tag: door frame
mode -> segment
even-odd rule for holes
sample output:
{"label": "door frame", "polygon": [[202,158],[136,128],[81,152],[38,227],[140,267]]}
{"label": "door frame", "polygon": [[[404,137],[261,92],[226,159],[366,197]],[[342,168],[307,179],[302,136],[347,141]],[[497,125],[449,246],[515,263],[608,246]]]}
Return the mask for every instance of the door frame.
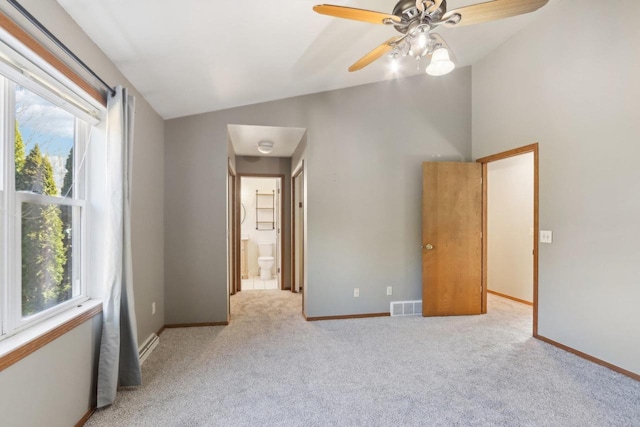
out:
{"label": "door frame", "polygon": [[[236,187],[236,223],[238,232],[236,234],[236,240],[238,241],[235,247],[238,261],[240,256],[240,235],[241,227],[239,214],[241,199],[241,192],[242,178],[265,178],[280,179],[280,194],[278,194],[278,203],[283,207],[284,193],[284,174],[268,174],[246,173],[237,173],[238,184]],[[280,234],[279,242],[281,250],[281,254],[285,252],[283,227],[284,223],[284,209],[279,209],[280,230],[279,234]],[[284,269],[284,256],[281,255],[279,261],[277,268],[280,270],[280,290],[285,290]],[[236,277],[240,278],[240,263],[238,262],[235,269]],[[238,281],[237,291],[241,291],[241,281]]]}
{"label": "door frame", "polygon": [[538,142],[478,159],[476,161],[482,164],[482,200],[483,198],[482,226],[482,314],[487,313],[487,269],[488,247],[487,242],[489,237],[487,225],[488,203],[488,164],[492,162],[509,158],[528,153],[533,153],[534,160],[533,195],[533,225],[534,229],[533,244],[533,336],[538,338],[538,285],[539,223],[539,145]]}
{"label": "door frame", "polygon": [[228,211],[230,205],[231,211],[230,219],[230,224],[228,224],[229,235],[228,237],[230,241],[229,245],[232,270],[229,274],[229,296],[235,294],[238,288],[239,281],[238,283],[239,276],[236,275],[236,265],[239,265],[239,258],[237,250],[238,243],[237,240],[238,233],[237,220],[237,206],[236,202],[237,198],[237,175],[230,161],[228,163],[228,177],[229,181],[227,187],[231,186],[231,190],[228,195]]}
{"label": "door frame", "polygon": [[[304,169],[304,159],[297,170],[295,170],[291,177],[291,204],[292,208],[291,217],[291,268],[291,291],[296,294],[296,272],[295,267],[296,247],[295,243],[297,224],[295,220],[295,210],[299,208],[295,205],[297,188],[295,184],[296,179],[303,173]],[[304,229],[301,227],[300,246],[300,277],[303,277],[304,271]],[[299,203],[302,203],[302,211],[300,214],[300,222],[302,226],[304,224],[303,219],[304,209],[306,209],[304,202],[300,199]],[[303,290],[303,300],[304,298],[304,288]],[[301,184],[302,189],[305,187]]]}

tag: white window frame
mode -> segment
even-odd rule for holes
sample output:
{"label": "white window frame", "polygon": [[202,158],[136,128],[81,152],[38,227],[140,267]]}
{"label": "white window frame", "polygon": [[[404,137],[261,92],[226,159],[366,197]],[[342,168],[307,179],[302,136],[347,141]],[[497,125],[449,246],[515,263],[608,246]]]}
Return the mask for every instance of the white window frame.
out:
{"label": "white window frame", "polygon": [[[85,160],[87,156],[91,125],[82,120],[68,108],[63,108],[69,103],[48,91],[44,97],[43,88],[34,81],[26,81],[22,79],[17,83],[8,77],[0,75],[0,118],[4,132],[2,137],[0,160],[2,158],[0,192],[0,208],[3,208],[5,220],[0,225],[0,276],[3,280],[0,284],[0,342],[32,326],[81,304],[89,299],[89,289],[87,284],[89,275],[88,266],[89,233],[88,220],[88,182],[90,174]],[[65,198],[19,191],[15,191],[15,166],[14,162],[15,134],[15,86],[20,85],[75,115],[74,150],[74,198],[69,197]],[[21,241],[21,210],[23,202],[69,206],[78,212],[72,225],[73,253],[72,276],[74,281],[72,297],[67,301],[27,317],[22,318]]]}
{"label": "white window frame", "polygon": [[[0,279],[4,284],[0,286],[0,339],[4,338],[7,334],[7,328],[9,316],[7,304],[8,294],[8,286],[5,284],[9,283],[10,277],[6,268],[10,254],[6,249],[7,243],[7,238],[11,235],[4,230],[11,230],[10,224],[12,220],[11,215],[8,215],[8,207],[7,198],[9,197],[6,191],[9,173],[8,160],[8,155],[6,152],[4,142],[0,146],[0,212],[2,213],[0,221]],[[7,88],[8,82],[4,77],[0,77],[0,128],[4,129],[4,132],[0,132],[1,141],[6,141],[14,130],[14,126],[7,126],[4,118],[8,109]]]}

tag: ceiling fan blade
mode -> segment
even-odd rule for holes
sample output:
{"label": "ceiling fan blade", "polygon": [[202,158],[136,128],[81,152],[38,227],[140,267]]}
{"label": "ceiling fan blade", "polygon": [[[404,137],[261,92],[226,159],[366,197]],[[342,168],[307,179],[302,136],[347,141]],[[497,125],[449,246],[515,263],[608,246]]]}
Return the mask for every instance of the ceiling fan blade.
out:
{"label": "ceiling fan blade", "polygon": [[[548,0],[495,0],[448,11],[441,20],[448,26],[460,26],[476,24],[533,12],[548,3]],[[456,23],[456,15],[460,17],[460,21]]]}
{"label": "ceiling fan blade", "polygon": [[402,37],[392,37],[365,55],[350,67],[348,68],[349,72],[357,71],[367,66],[384,55],[389,52],[393,49],[392,43],[396,41]]}
{"label": "ceiling fan blade", "polygon": [[400,23],[401,19],[397,16],[384,13],[366,10],[340,6],[322,4],[314,6],[313,9],[317,13],[341,18],[354,20],[376,24],[385,24],[391,22]]}

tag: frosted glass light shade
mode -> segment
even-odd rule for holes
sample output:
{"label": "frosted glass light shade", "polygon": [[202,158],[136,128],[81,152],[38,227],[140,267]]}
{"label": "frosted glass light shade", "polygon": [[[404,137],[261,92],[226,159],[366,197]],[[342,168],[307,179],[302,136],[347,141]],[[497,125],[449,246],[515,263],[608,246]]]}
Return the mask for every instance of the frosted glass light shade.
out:
{"label": "frosted glass light shade", "polygon": [[267,154],[273,151],[274,143],[271,141],[262,141],[258,142],[258,151],[264,154]]}
{"label": "frosted glass light shade", "polygon": [[426,73],[432,76],[441,76],[450,73],[455,67],[455,65],[450,59],[448,50],[445,48],[438,48],[433,52],[431,61],[430,65],[426,69]]}

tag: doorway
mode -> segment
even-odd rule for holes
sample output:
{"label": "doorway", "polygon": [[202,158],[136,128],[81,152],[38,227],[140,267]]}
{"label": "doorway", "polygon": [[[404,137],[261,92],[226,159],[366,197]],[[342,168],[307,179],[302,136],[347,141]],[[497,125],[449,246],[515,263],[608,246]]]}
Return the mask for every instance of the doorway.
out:
{"label": "doorway", "polygon": [[533,337],[537,336],[538,322],[538,305],[539,195],[539,163],[538,144],[536,143],[486,157],[476,160],[482,165],[483,207],[483,247],[483,275],[482,312],[487,313],[487,293],[491,293],[533,306]]}
{"label": "doorway", "polygon": [[239,235],[239,264],[240,278],[238,290],[271,290],[284,288],[283,273],[283,258],[282,254],[284,245],[282,227],[284,221],[282,205],[282,192],[284,175],[239,174]]}
{"label": "doorway", "polygon": [[487,292],[528,305],[533,305],[533,238],[534,234],[533,219],[533,153],[530,152],[487,163]]}
{"label": "doorway", "polygon": [[534,219],[521,232],[525,234],[524,244],[527,257],[523,264],[533,265],[528,271],[532,278],[533,335],[537,337],[538,299],[538,238],[539,233],[538,214],[538,143],[479,159],[474,163],[439,163],[427,162],[423,164],[423,242],[422,246],[423,294],[423,316],[442,316],[466,314],[483,314],[487,312],[487,299],[489,259],[496,256],[496,251],[490,252],[488,242],[500,238],[489,233],[489,172],[500,161],[528,154],[533,166],[529,170],[532,175],[528,181],[533,188],[528,205]]}

